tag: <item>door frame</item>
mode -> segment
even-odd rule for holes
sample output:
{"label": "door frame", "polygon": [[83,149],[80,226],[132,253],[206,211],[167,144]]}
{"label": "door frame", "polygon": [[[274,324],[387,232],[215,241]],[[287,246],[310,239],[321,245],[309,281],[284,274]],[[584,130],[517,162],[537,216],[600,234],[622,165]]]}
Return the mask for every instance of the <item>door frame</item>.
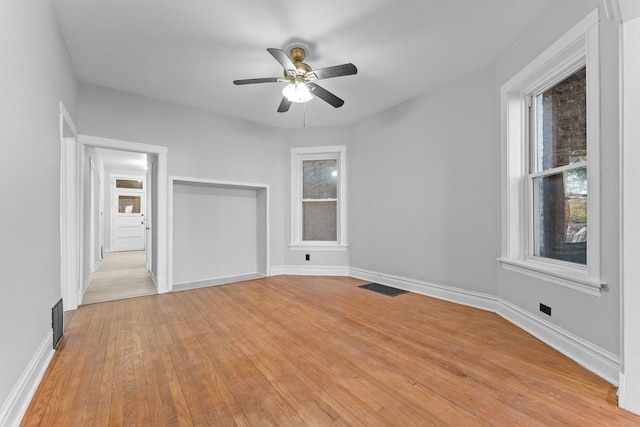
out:
{"label": "door frame", "polygon": [[89,229],[90,237],[89,251],[90,269],[90,273],[94,272],[96,269],[101,257],[99,249],[102,244],[100,237],[100,226],[101,201],[100,199],[101,177],[97,170],[93,157],[89,157],[89,165],[90,169],[89,174],[89,186],[90,208],[89,212],[90,218],[90,225]]}
{"label": "door frame", "polygon": [[79,150],[77,142],[77,129],[69,113],[61,101],[59,107],[60,167],[60,238],[61,264],[60,275],[61,295],[63,299],[63,309],[67,311],[76,309],[81,302],[80,271],[80,221],[78,197],[79,192],[77,175]]}
{"label": "door frame", "polygon": [[86,250],[81,244],[84,240],[83,219],[80,213],[84,202],[83,185],[83,171],[86,166],[82,154],[86,146],[137,152],[156,155],[157,161],[156,167],[157,179],[155,186],[157,211],[154,216],[157,231],[156,242],[157,262],[156,271],[151,273],[159,294],[168,292],[167,279],[167,147],[93,136],[78,133],[68,112],[60,102],[60,144],[61,148],[60,169],[61,194],[60,217],[61,245],[61,291],[64,301],[64,311],[75,310],[82,303],[81,274],[82,259]]}

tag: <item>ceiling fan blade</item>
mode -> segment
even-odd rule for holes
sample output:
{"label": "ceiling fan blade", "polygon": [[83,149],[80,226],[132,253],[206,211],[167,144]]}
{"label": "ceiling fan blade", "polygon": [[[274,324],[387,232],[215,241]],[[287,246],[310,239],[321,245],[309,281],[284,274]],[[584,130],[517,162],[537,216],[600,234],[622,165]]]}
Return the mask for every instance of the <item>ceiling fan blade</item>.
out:
{"label": "ceiling fan blade", "polygon": [[277,82],[281,79],[275,77],[272,77],[268,78],[260,78],[250,79],[234,80],[233,84],[238,85],[254,84],[259,83],[270,83]]}
{"label": "ceiling fan blade", "polygon": [[292,103],[293,102],[289,101],[286,97],[283,97],[281,102],[277,111],[280,113],[287,112],[289,109]]}
{"label": "ceiling fan blade", "polygon": [[334,66],[313,70],[307,75],[315,74],[317,79],[323,79],[342,76],[351,75],[357,74],[357,70],[356,66],[350,63]]}
{"label": "ceiling fan blade", "polygon": [[294,71],[297,69],[287,54],[282,50],[274,48],[267,48],[268,52],[282,65],[285,70],[289,70]]}
{"label": "ceiling fan blade", "polygon": [[343,100],[315,83],[309,82],[307,84],[310,89],[312,94],[318,97],[331,105],[336,108],[340,107],[344,104],[344,100]]}

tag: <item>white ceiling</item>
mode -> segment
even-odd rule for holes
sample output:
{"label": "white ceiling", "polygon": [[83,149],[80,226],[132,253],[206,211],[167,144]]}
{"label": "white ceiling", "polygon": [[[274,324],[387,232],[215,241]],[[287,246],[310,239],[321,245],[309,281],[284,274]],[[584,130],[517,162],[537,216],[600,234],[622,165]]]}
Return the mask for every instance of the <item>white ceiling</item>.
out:
{"label": "white ceiling", "polygon": [[105,148],[96,148],[95,150],[98,152],[104,164],[105,168],[123,170],[134,172],[144,172],[147,168],[147,154],[109,149]]}
{"label": "white ceiling", "polygon": [[[306,126],[327,126],[353,123],[405,101],[455,78],[495,62],[528,27],[535,18],[550,8],[555,0],[370,0],[364,1],[324,0],[315,2],[277,0],[52,0],[69,50],[77,78],[81,81],[281,128],[301,127],[306,108]],[[317,98],[300,106],[295,103],[287,113],[276,113],[281,97],[282,83],[235,86],[231,81],[238,79],[281,76],[282,68],[265,49],[271,47],[283,49],[296,40],[310,47],[310,54],[305,61],[314,69],[350,62],[358,66],[358,74],[320,81],[322,86],[345,100],[345,105],[337,110]]]}

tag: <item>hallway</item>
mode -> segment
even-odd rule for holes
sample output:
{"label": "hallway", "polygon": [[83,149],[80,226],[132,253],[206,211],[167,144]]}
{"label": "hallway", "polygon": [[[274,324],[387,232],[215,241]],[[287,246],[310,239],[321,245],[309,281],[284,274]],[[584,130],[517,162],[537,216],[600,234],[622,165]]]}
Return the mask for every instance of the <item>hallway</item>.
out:
{"label": "hallway", "polygon": [[90,283],[83,297],[82,305],[128,298],[156,294],[156,288],[145,265],[146,259],[145,251],[108,252],[95,272],[91,274]]}

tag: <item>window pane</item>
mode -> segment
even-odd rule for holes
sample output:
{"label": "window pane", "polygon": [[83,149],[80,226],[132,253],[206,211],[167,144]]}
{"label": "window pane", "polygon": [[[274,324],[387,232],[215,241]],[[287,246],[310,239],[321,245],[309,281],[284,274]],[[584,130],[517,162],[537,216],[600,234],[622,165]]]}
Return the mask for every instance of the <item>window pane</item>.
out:
{"label": "window pane", "polygon": [[337,201],[323,201],[321,202],[303,202],[303,241],[337,241]]}
{"label": "window pane", "polygon": [[337,199],[337,159],[330,159],[328,160],[309,160],[303,161],[303,199]]}
{"label": "window pane", "polygon": [[542,171],[587,160],[586,124],[586,69],[582,68],[561,82],[536,97],[537,163],[537,170]]}
{"label": "window pane", "polygon": [[119,213],[133,213],[137,214],[141,213],[140,208],[141,203],[140,202],[141,198],[139,196],[119,195]]}
{"label": "window pane", "polygon": [[544,177],[536,178],[534,182],[537,191],[538,241],[537,255],[549,258],[582,264],[586,264],[587,230],[587,168],[580,168]]}
{"label": "window pane", "polygon": [[140,180],[118,179],[116,179],[116,188],[133,189],[143,189],[143,182]]}

